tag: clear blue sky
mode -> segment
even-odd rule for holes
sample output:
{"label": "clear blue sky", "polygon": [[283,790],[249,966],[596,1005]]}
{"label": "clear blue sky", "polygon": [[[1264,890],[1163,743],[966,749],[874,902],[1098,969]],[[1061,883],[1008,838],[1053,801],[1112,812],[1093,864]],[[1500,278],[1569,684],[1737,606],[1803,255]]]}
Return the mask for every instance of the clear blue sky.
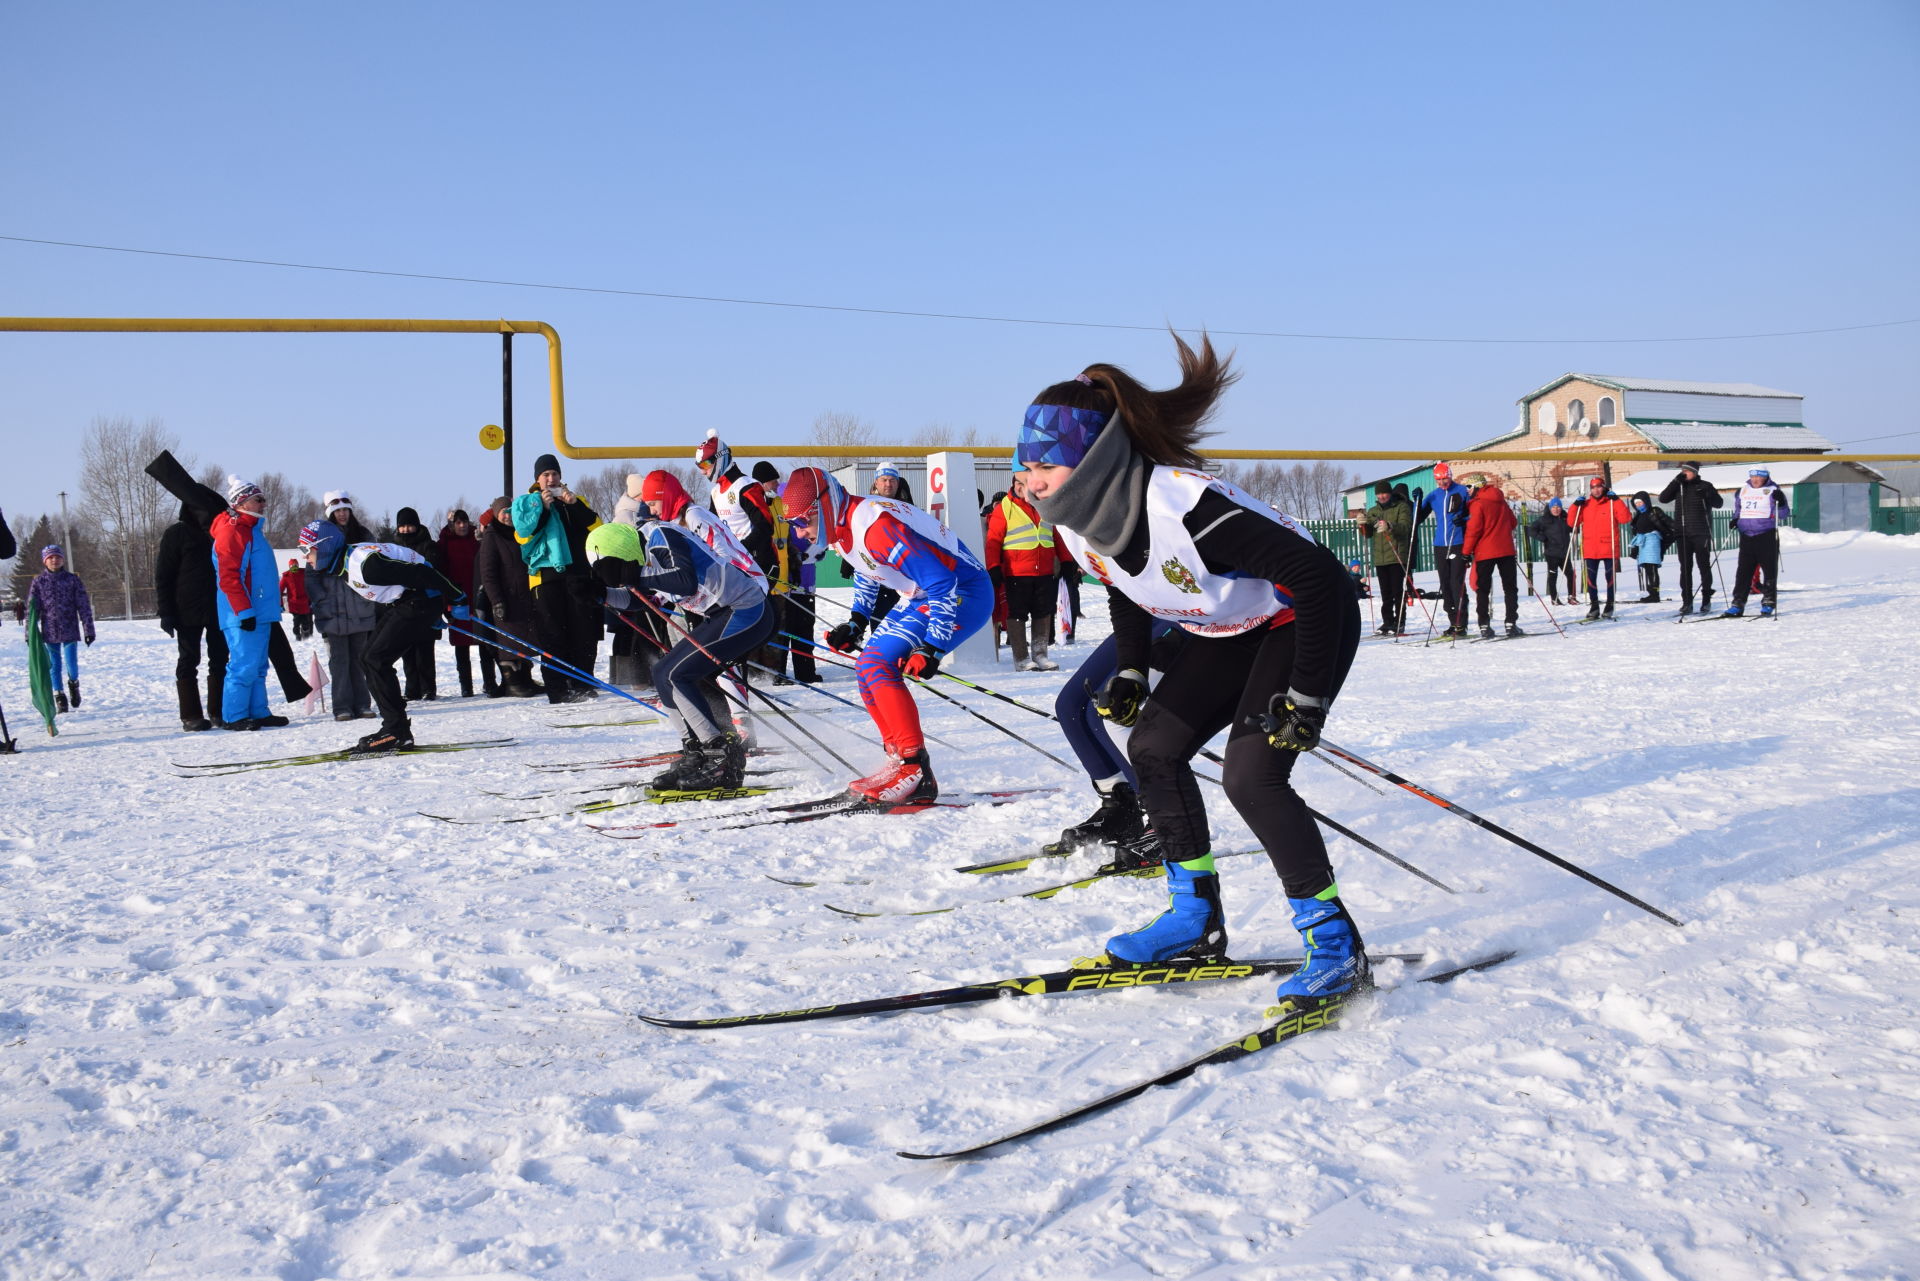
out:
{"label": "clear blue sky", "polygon": [[[1154,326],[1422,337],[1635,338],[1822,328],[1920,317],[1916,239],[1920,8],[1907,0],[1720,4],[501,4],[12,4],[0,18],[0,234],[180,252],[737,298]],[[1161,383],[1172,369],[1166,335],[661,300],[243,266],[0,241],[0,314],[521,318],[552,322],[566,341],[570,435],[578,444],[693,444],[710,426],[739,441],[799,441],[821,411],[852,412],[900,435],[937,423],[1010,437],[1035,390],[1102,358]],[[374,510],[496,492],[498,465],[474,434],[498,415],[498,341],[463,337],[0,336],[0,507],[38,513],[77,478],[79,434],[96,414],[162,418],[194,454],[245,474],[279,469],[317,491],[347,484]],[[1920,325],[1800,337],[1693,343],[1496,345],[1234,338],[1245,375],[1222,414],[1223,443],[1244,447],[1453,449],[1512,426],[1517,396],[1567,370],[1767,383],[1805,394],[1810,425],[1841,441],[1911,430]],[[519,340],[518,458],[530,464],[547,423],[541,344]]]}

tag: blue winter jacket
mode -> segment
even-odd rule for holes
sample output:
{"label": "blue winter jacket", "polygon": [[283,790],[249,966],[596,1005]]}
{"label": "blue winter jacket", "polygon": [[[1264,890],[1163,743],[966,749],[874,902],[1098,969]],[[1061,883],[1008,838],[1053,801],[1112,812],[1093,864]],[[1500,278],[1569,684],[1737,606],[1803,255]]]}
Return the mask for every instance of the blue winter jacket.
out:
{"label": "blue winter jacket", "polygon": [[[223,628],[237,627],[242,620],[251,617],[264,624],[281,619],[279,571],[261,521],[240,522],[230,510],[215,517],[210,531],[213,543],[211,555],[216,577],[215,600],[219,625]],[[237,604],[236,595],[248,601],[244,607]],[[229,559],[223,566],[223,555]]]}
{"label": "blue winter jacket", "polygon": [[[1458,547],[1463,543],[1468,517],[1468,492],[1465,486],[1451,483],[1437,488],[1423,498],[1421,520],[1431,514],[1435,524],[1433,546],[1438,547]],[[1450,510],[1457,496],[1459,508],[1457,512]]]}
{"label": "blue winter jacket", "polygon": [[1627,545],[1629,551],[1635,556],[1636,562],[1641,565],[1657,565],[1661,563],[1664,553],[1664,545],[1662,537],[1657,531],[1649,530],[1632,536]]}

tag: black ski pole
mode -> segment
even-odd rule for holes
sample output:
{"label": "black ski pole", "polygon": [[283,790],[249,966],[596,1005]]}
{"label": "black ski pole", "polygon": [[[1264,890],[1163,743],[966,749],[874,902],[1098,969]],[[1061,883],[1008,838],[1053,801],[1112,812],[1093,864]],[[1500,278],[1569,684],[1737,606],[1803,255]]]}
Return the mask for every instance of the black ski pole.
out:
{"label": "black ski pole", "polygon": [[18,748],[7,727],[5,720],[3,707],[0,707],[0,754],[12,754],[17,752]]}
{"label": "black ski pole", "polygon": [[[818,694],[844,706],[850,707],[865,716],[870,715],[864,706],[821,688],[816,684],[796,682]],[[922,734],[926,740],[957,751],[961,749],[956,745],[937,736],[923,727]],[[827,666],[840,670],[852,670],[845,665],[822,659],[815,653],[816,662],[825,661]],[[798,654],[802,652],[790,644],[776,646],[789,654]],[[771,669],[757,663],[751,663],[753,669],[774,674]],[[791,635],[783,632],[780,636]],[[769,640],[768,645],[775,644]]]}
{"label": "black ski pole", "polygon": [[[1075,772],[1079,772],[1078,767],[1067,762],[1012,730],[941,690],[930,681],[907,675],[903,671],[903,678],[987,724],[1003,734],[1023,744],[1061,766]],[[790,633],[780,633],[788,639],[805,639],[796,637]]]}
{"label": "black ski pole", "polygon": [[1401,776],[1322,738],[1319,749],[1335,755],[1510,842],[1616,896],[1663,921],[1676,927],[1683,927],[1684,923],[1605,880],[1455,803],[1415,784]]}
{"label": "black ski pole", "polygon": [[[759,697],[780,716],[788,720],[795,730],[812,741],[844,768],[858,776],[859,770],[837,753],[821,739],[799,725],[798,721],[784,708],[748,682],[742,673],[740,684],[748,693]],[[633,598],[639,600],[668,626],[724,672],[732,666],[719,659],[686,628],[652,601],[645,592],[633,592]]]}

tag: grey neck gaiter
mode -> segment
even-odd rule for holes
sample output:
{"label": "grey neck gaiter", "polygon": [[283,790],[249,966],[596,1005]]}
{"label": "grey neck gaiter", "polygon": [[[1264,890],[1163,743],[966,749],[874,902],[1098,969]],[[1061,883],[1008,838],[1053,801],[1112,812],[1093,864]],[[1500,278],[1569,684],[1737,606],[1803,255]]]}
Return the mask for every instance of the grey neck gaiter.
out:
{"label": "grey neck gaiter", "polygon": [[1132,448],[1131,441],[1116,413],[1064,484],[1049,497],[1034,500],[1035,510],[1049,523],[1066,528],[1083,537],[1094,550],[1108,557],[1118,556],[1130,542],[1144,514],[1146,483],[1152,466]]}

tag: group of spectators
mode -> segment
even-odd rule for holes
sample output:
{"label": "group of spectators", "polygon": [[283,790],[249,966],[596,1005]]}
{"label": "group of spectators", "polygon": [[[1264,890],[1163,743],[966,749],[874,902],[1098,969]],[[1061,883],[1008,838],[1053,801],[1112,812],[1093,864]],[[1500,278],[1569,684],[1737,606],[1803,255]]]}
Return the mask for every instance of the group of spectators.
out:
{"label": "group of spectators", "polygon": [[[1689,460],[1656,498],[1643,489],[1624,501],[1598,476],[1589,479],[1587,494],[1568,503],[1555,496],[1524,526],[1545,568],[1548,603],[1577,605],[1585,592],[1588,620],[1614,617],[1617,572],[1622,559],[1631,556],[1639,574],[1642,604],[1662,601],[1661,565],[1667,553],[1677,551],[1680,564],[1680,615],[1696,613],[1706,613],[1713,607],[1713,511],[1725,505],[1721,493],[1700,476],[1700,464]],[[1497,579],[1503,593],[1505,635],[1524,635],[1518,624],[1518,518],[1496,478],[1472,488],[1455,480],[1447,463],[1434,468],[1435,487],[1416,502],[1405,484],[1376,486],[1373,504],[1357,516],[1364,552],[1379,583],[1380,617],[1376,635],[1405,635],[1407,602],[1420,596],[1411,583],[1416,532],[1431,519],[1433,555],[1448,638],[1467,636],[1470,579],[1473,611],[1482,638],[1494,637],[1490,595]],[[1764,613],[1774,609],[1778,563],[1777,522],[1792,516],[1787,500],[1764,467],[1754,467],[1736,499],[1741,552],[1731,587],[1731,614],[1739,615],[1753,590],[1760,593]],[[1356,574],[1368,567],[1355,561]]]}

